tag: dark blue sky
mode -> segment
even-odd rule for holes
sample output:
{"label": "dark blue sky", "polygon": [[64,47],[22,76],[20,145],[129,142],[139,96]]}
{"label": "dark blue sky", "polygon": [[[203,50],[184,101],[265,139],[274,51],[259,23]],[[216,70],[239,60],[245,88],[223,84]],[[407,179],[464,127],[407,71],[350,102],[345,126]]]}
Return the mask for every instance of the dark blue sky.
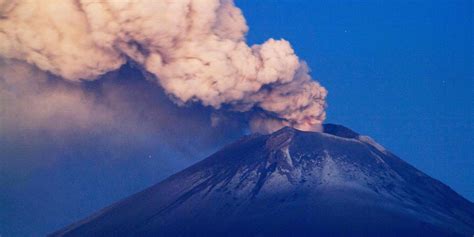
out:
{"label": "dark blue sky", "polygon": [[242,9],[250,28],[248,39],[250,43],[259,43],[270,37],[287,39],[291,42],[297,54],[310,65],[313,77],[320,81],[329,91],[327,117],[326,122],[343,124],[359,132],[370,136],[403,159],[435,178],[441,180],[470,200],[474,200],[474,160],[473,123],[474,115],[473,60],[473,1],[316,1],[272,0],[244,1],[240,0],[235,3]]}
{"label": "dark blue sky", "polygon": [[[250,29],[248,36],[249,44],[260,43],[269,38],[283,38],[289,40],[299,56],[311,67],[313,76],[329,90],[327,122],[342,124],[362,134],[370,136],[406,161],[433,177],[442,181],[470,200],[474,200],[474,160],[473,121],[474,117],[473,68],[473,29],[471,1],[357,1],[237,0],[235,4],[242,9]],[[84,217],[99,209],[145,188],[186,167],[239,137],[242,131],[237,123],[233,129],[209,127],[209,110],[204,108],[178,108],[152,83],[145,81],[141,73],[126,66],[118,74],[119,79],[103,79],[84,87],[104,105],[110,102],[104,94],[110,86],[121,95],[122,99],[111,104],[117,109],[125,112],[114,120],[114,124],[91,131],[70,131],[71,136],[64,136],[41,130],[0,136],[0,236],[32,236],[43,235]]]}

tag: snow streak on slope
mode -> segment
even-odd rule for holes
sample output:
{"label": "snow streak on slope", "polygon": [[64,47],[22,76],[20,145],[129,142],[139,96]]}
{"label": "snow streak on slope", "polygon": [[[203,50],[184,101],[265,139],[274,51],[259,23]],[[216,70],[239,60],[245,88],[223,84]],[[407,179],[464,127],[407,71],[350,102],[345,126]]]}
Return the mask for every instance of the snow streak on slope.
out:
{"label": "snow streak on slope", "polygon": [[198,235],[216,235],[255,236],[293,235],[408,236],[418,235],[435,236],[468,236],[474,232],[474,205],[440,182],[429,177],[395,156],[370,139],[341,126],[325,125],[325,133],[302,132],[291,128],[284,128],[270,135],[254,135],[245,137],[195,165],[146,190],[103,210],[95,215],[56,233],[56,236],[116,235],[137,236]]}

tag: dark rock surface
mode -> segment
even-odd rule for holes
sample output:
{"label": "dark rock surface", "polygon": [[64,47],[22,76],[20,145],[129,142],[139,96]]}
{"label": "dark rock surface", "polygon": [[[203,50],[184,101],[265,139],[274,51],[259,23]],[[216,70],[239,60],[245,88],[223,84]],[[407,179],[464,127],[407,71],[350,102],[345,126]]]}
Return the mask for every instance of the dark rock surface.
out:
{"label": "dark rock surface", "polygon": [[459,195],[442,183],[428,176],[387,151],[368,137],[362,136],[343,126],[328,124],[324,126],[324,133],[304,132],[289,128],[284,128],[270,135],[253,135],[245,137],[198,163],[145,190],[100,211],[92,216],[56,232],[52,236],[345,236],[472,236],[474,232],[474,204]]}

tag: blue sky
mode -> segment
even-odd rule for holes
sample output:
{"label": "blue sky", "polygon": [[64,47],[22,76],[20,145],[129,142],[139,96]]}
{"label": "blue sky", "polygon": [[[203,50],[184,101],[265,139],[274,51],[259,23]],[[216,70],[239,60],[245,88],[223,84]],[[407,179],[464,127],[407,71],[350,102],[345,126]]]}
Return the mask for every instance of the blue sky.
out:
{"label": "blue sky", "polygon": [[[371,137],[409,163],[433,177],[442,181],[469,200],[474,201],[474,159],[473,122],[474,116],[473,71],[473,29],[471,1],[360,1],[236,0],[236,5],[242,9],[249,27],[248,40],[250,44],[261,43],[269,38],[283,38],[289,40],[296,52],[311,67],[313,77],[329,90],[327,117],[326,122],[341,124]],[[176,108],[155,84],[145,81],[141,73],[126,66],[119,72],[120,80],[103,79],[83,86],[92,94],[96,93],[98,101],[105,104],[111,102],[101,96],[108,87],[118,88],[124,99],[113,105],[128,112],[116,118],[112,128],[103,128],[93,131],[70,131],[71,137],[64,137],[43,130],[0,137],[0,206],[0,236],[43,235],[86,216],[103,207],[143,189],[194,163],[241,136],[241,127],[208,128],[209,110],[205,108]]]}
{"label": "blue sky", "polygon": [[270,37],[288,39],[299,56],[306,61],[311,68],[313,77],[320,81],[329,91],[326,122],[342,124],[360,133],[369,135],[406,161],[435,178],[439,179],[470,200],[474,200],[474,162],[473,121],[474,117],[473,62],[473,10],[472,1],[327,1],[275,0],[241,1],[235,2],[243,11],[250,29],[247,40],[251,43],[259,43]]}

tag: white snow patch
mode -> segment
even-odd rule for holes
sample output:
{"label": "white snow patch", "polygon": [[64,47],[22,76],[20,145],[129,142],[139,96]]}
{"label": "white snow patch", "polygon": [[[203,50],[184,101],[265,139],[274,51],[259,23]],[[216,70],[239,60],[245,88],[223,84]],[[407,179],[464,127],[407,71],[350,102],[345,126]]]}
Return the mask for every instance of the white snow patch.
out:
{"label": "white snow patch", "polygon": [[[293,164],[291,156],[289,152],[289,149],[287,145],[285,148],[281,149],[281,150],[283,153],[283,157],[285,162],[288,166],[292,168],[293,166]],[[286,167],[281,167],[282,171],[285,171],[290,172],[290,170],[285,168]]]}
{"label": "white snow patch", "polygon": [[360,141],[364,142],[373,146],[380,151],[385,154],[387,154],[387,150],[381,145],[374,141],[371,137],[367,136],[360,135],[358,138]]}
{"label": "white snow patch", "polygon": [[331,156],[329,155],[327,151],[324,151],[323,163],[322,176],[321,178],[324,183],[340,183],[342,182],[339,169],[338,170],[337,164],[333,161]]}

